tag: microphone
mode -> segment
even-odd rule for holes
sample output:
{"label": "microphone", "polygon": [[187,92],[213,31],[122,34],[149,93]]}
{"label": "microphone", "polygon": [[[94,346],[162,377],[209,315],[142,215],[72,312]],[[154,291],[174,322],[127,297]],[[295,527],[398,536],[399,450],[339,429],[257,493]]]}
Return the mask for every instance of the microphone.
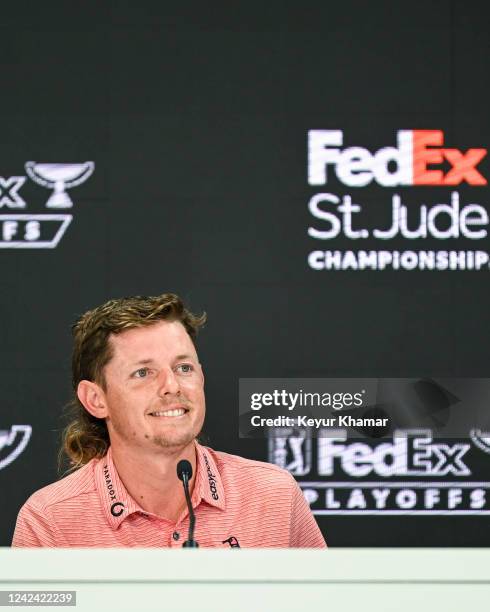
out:
{"label": "microphone", "polygon": [[185,496],[190,519],[189,524],[188,539],[183,543],[183,547],[199,547],[198,543],[194,539],[195,516],[190,497],[189,488],[189,482],[192,477],[192,466],[188,460],[181,460],[177,465],[177,473],[178,477],[183,483]]}

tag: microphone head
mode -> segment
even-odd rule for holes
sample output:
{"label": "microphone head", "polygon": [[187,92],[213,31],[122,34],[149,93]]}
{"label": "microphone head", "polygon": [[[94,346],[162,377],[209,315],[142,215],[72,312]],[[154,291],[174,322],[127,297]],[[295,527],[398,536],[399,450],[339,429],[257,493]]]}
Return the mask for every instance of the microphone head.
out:
{"label": "microphone head", "polygon": [[184,479],[184,475],[186,475],[189,481],[192,477],[192,468],[191,463],[187,460],[182,460],[178,462],[177,467],[177,474],[179,479],[183,481]]}

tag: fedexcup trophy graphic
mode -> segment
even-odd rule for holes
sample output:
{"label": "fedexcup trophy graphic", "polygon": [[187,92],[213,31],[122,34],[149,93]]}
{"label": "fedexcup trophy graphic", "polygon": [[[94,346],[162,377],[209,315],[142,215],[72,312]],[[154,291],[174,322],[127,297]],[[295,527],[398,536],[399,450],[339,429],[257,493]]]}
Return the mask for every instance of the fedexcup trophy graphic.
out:
{"label": "fedexcup trophy graphic", "polygon": [[73,202],[65,190],[79,185],[85,181],[94,172],[94,163],[90,161],[82,163],[37,163],[29,160],[25,165],[26,172],[31,179],[37,183],[43,186],[54,190],[46,203],[46,208],[61,209],[72,208]]}
{"label": "fedexcup trophy graphic", "polygon": [[488,454],[490,454],[490,432],[486,431],[482,431],[481,429],[475,428],[470,431],[470,437],[473,442],[479,449]]}
{"label": "fedexcup trophy graphic", "polygon": [[[35,183],[53,191],[45,203],[46,212],[24,211],[29,205],[18,192],[26,182],[27,176],[0,177],[0,249],[53,249],[57,247],[73,218],[70,210],[74,204],[66,191],[81,184],[91,176],[95,168],[95,163],[91,161],[75,163],[55,163],[28,161],[25,165],[26,174]],[[18,209],[24,209],[21,214]]]}
{"label": "fedexcup trophy graphic", "polygon": [[[7,456],[0,460],[0,470],[11,463],[23,452],[29,441],[32,431],[32,427],[29,425],[13,425],[10,430],[0,430],[0,454],[4,447],[10,446],[13,447],[11,451]],[[14,443],[18,437],[18,443],[14,446]],[[21,434],[19,438],[18,434]]]}

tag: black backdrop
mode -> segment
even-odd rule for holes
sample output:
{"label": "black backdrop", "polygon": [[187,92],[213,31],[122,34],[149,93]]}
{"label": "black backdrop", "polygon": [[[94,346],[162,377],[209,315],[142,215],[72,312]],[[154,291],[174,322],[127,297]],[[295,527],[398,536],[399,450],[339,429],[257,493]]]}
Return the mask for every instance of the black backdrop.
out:
{"label": "black backdrop", "polygon": [[[30,493],[55,479],[61,408],[69,397],[70,324],[81,312],[112,297],[173,291],[181,294],[195,311],[207,311],[209,320],[198,345],[207,378],[207,435],[213,448],[268,461],[266,442],[238,439],[238,381],[239,377],[336,376],[488,376],[488,270],[312,270],[306,260],[312,249],[353,249],[342,236],[328,244],[310,238],[307,227],[318,224],[308,210],[308,200],[318,192],[351,193],[364,207],[365,223],[387,225],[394,187],[348,188],[333,177],[326,186],[312,187],[307,182],[307,134],[310,129],[343,130],[345,146],[362,146],[373,152],[384,146],[395,146],[397,129],[443,129],[446,146],[463,150],[489,145],[488,6],[482,2],[346,2],[277,2],[224,3],[103,2],[82,4],[25,2],[3,6],[0,25],[1,105],[0,177],[26,176],[25,162],[95,162],[94,174],[69,192],[74,208],[49,212],[44,204],[52,191],[28,178],[18,191],[27,207],[15,210],[4,202],[0,215],[60,213],[74,216],[56,248],[1,248],[0,358],[2,395],[0,429],[8,431],[15,424],[31,424],[33,433],[23,453],[0,471],[0,545],[9,545],[18,510]],[[489,545],[486,514],[477,515],[316,516],[330,546]],[[447,201],[456,189],[464,201],[487,206],[488,188],[463,184],[457,187],[403,187],[399,191],[411,206]],[[434,240],[396,241],[381,248],[487,249],[487,241],[454,240],[436,245]],[[489,466],[487,454],[471,447],[473,479],[482,481]],[[490,176],[487,156],[478,167],[485,179]],[[5,444],[0,459],[12,450]]]}

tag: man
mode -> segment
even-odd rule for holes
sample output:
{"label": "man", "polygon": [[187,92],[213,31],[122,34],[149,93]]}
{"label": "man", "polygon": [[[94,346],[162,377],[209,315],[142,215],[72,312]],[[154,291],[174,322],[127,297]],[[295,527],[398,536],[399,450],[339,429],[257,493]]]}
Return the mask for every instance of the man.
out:
{"label": "man", "polygon": [[197,332],[206,318],[193,315],[173,293],[153,297],[134,297],[112,300],[84,314],[73,327],[74,345],[72,362],[75,418],[65,431],[63,448],[71,463],[71,474],[33,494],[20,510],[12,546],[85,547],[180,547],[187,538],[189,519],[182,483],[177,476],[176,467],[180,460],[188,460],[193,468],[190,483],[191,499],[196,517],[195,540],[203,547],[325,547],[325,542],[300,489],[290,474],[271,464],[249,460],[201,446],[196,439],[203,425],[205,413],[204,378],[194,344]]}

